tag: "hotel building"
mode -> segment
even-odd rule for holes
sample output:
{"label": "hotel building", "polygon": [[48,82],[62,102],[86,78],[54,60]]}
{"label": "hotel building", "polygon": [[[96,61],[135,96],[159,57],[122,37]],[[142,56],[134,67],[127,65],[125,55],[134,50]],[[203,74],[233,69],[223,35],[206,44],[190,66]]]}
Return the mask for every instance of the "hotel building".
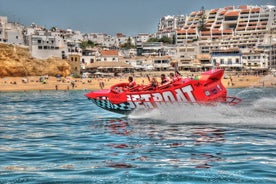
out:
{"label": "hotel building", "polygon": [[[192,12],[187,16],[163,17],[160,21],[158,28],[158,34],[164,34],[175,29],[176,42],[177,50],[178,50],[177,57],[178,62],[188,65],[193,66],[193,63],[201,64],[199,55],[210,55],[213,51],[217,51],[223,49],[229,49],[238,48],[242,54],[246,54],[246,63],[242,65],[245,67],[249,66],[249,63],[255,63],[250,65],[251,70],[255,66],[258,68],[276,68],[275,48],[276,38],[276,7],[268,5],[262,6],[248,6],[246,5],[235,8],[234,6],[209,10],[203,10]],[[263,64],[256,64],[255,58],[261,58]],[[263,54],[256,56],[255,52]],[[212,64],[211,58],[209,64]],[[245,56],[240,59],[243,60]]]}

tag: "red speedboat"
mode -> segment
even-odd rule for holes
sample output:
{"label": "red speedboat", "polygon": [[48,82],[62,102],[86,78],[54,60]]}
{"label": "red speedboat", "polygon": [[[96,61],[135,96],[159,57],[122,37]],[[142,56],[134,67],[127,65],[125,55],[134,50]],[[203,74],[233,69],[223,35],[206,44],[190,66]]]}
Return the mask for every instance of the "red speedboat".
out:
{"label": "red speedboat", "polygon": [[158,108],[164,105],[169,104],[174,104],[174,103],[186,105],[189,104],[195,104],[214,105],[218,103],[226,103],[230,105],[235,105],[242,101],[236,97],[231,97],[227,96],[227,91],[221,82],[221,79],[225,71],[221,69],[214,69],[209,71],[202,73],[199,79],[191,79],[187,78],[185,79],[180,77],[168,84],[158,86],[153,88],[149,85],[138,85],[131,89],[127,89],[128,83],[120,83],[112,86],[108,89],[101,90],[88,93],[85,96],[94,103],[98,106],[104,109],[117,113],[123,114],[127,114],[131,113],[134,109],[144,109],[148,110]]}

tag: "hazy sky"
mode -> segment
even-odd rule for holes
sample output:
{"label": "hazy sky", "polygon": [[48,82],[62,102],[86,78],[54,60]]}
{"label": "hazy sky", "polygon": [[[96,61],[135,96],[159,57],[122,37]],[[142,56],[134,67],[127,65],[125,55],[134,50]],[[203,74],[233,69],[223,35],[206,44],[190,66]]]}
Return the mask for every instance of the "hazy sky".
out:
{"label": "hazy sky", "polygon": [[272,5],[276,5],[276,0],[0,0],[0,16],[8,16],[9,21],[15,21],[27,26],[33,23],[50,28],[54,26],[60,28],[66,29],[68,28],[81,31],[83,33],[98,32],[114,35],[120,31],[128,36],[132,36],[141,33],[153,33],[157,31],[158,22],[163,16],[170,15],[187,15],[191,12],[200,10],[202,6],[207,10],[208,9],[218,8],[232,5],[236,6],[241,5],[264,5],[268,4]]}

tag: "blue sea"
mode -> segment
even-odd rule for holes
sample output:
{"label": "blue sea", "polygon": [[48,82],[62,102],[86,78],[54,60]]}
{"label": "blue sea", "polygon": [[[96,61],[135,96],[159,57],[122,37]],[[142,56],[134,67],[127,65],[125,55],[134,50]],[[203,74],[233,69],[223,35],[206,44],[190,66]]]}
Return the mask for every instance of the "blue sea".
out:
{"label": "blue sea", "polygon": [[211,183],[221,184],[236,183],[260,183],[268,184],[276,183],[276,88],[247,88],[245,89],[228,89],[229,95],[241,97],[243,101],[239,106],[230,106],[220,105],[212,107],[189,105],[178,107],[173,106],[149,112],[137,113],[126,116],[116,114],[100,109],[83,95],[89,91],[50,91],[16,92],[0,93],[0,183],[8,184],[17,183],[117,183],[139,183],[143,184],[156,183],[186,183],[190,184]]}

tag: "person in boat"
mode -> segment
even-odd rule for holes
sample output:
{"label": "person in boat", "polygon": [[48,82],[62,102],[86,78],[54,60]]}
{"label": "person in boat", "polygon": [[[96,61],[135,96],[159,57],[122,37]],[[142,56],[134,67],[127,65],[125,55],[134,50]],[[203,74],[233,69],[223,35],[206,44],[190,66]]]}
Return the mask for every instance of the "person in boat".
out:
{"label": "person in boat", "polygon": [[169,74],[171,82],[177,81],[181,79],[182,79],[182,78],[181,74],[177,71],[174,73],[176,74],[172,73]]}
{"label": "person in boat", "polygon": [[157,88],[158,86],[158,82],[155,77],[153,77],[150,84],[150,89],[152,90]]}
{"label": "person in boat", "polygon": [[165,74],[161,74],[160,79],[161,77],[161,85],[157,87],[159,87],[159,89],[164,89],[169,87],[173,81],[169,78],[166,77]]}
{"label": "person in boat", "polygon": [[134,81],[132,76],[129,76],[128,81],[129,82],[127,86],[128,89],[131,89],[135,87],[136,86],[136,82]]}
{"label": "person in boat", "polygon": [[169,76],[171,82],[173,82],[177,80],[177,78],[174,73],[170,73]]}
{"label": "person in boat", "polygon": [[161,85],[164,85],[170,82],[170,80],[164,75],[166,74],[161,74],[160,79],[161,77]]}

